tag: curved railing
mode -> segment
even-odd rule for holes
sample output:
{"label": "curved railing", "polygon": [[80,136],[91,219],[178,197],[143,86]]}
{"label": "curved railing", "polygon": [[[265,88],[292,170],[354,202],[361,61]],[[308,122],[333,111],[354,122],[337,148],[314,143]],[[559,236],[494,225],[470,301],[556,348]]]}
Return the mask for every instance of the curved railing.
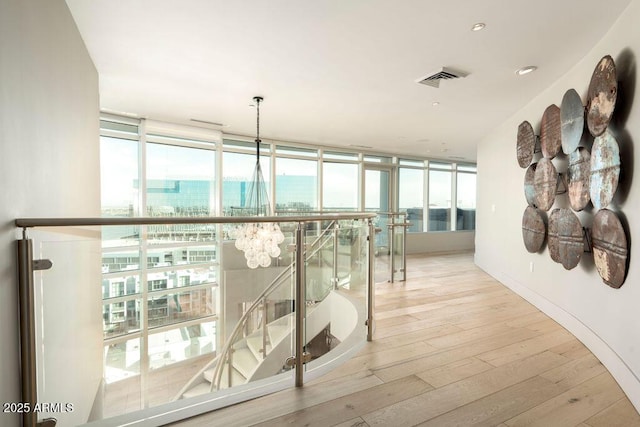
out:
{"label": "curved railing", "polygon": [[[244,329],[248,321],[266,299],[291,278],[295,285],[294,302],[296,309],[291,318],[295,317],[295,337],[294,362],[295,386],[302,386],[304,359],[303,317],[305,312],[306,260],[320,251],[333,227],[326,227],[310,246],[305,247],[305,228],[310,223],[334,223],[344,220],[367,220],[369,229],[362,238],[373,235],[373,213],[354,212],[329,214],[264,217],[231,217],[115,218],[28,218],[15,220],[15,225],[23,231],[23,238],[18,240],[18,263],[20,296],[22,376],[23,401],[34,406],[38,400],[37,377],[42,374],[37,371],[36,357],[47,357],[36,350],[35,340],[34,271],[50,268],[52,264],[46,260],[33,260],[33,241],[26,236],[29,229],[45,227],[56,227],[54,233],[75,234],[62,231],[65,227],[200,224],[286,223],[296,225],[292,257],[296,260],[278,274],[268,287],[261,292],[246,311],[225,342],[218,358],[219,364],[214,373],[215,380],[211,385],[211,390],[219,389],[225,360]],[[366,286],[367,338],[371,340],[373,329],[373,264],[372,249],[373,239],[367,237],[367,255],[368,270]],[[152,415],[159,418],[164,405],[153,407],[144,404],[134,417],[128,413],[111,418],[115,424],[103,425],[121,425],[133,419]],[[193,411],[185,400],[184,406],[179,402],[167,403],[166,413],[176,420],[176,414],[184,412],[185,417],[194,415]],[[37,425],[37,413],[24,414],[25,426]],[[51,254],[55,272],[62,258],[54,250]],[[325,251],[319,264],[327,260],[328,256]],[[213,409],[202,404],[202,412]],[[91,234],[92,239],[99,238],[99,234]],[[210,398],[203,396],[200,402]],[[160,267],[168,271],[169,267]],[[84,282],[78,281],[78,286]]]}

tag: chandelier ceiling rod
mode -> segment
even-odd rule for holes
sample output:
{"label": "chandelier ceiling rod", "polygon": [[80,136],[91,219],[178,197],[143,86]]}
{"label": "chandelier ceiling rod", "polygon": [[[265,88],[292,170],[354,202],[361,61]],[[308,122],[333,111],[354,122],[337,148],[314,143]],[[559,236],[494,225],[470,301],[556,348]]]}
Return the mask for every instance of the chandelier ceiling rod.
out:
{"label": "chandelier ceiling rod", "polygon": [[255,138],[256,146],[256,153],[257,163],[259,163],[260,155],[260,142],[261,144],[260,135],[260,104],[263,100],[263,97],[257,96],[256,96],[252,99],[256,102],[257,114],[257,121],[256,140]]}

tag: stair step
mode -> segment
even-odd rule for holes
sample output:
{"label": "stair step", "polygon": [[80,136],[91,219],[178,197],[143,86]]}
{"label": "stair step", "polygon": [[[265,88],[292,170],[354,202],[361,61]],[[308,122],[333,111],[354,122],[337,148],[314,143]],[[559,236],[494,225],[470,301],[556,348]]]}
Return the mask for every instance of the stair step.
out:
{"label": "stair step", "polygon": [[183,398],[189,398],[197,396],[211,392],[210,391],[210,383],[208,382],[203,382],[185,392],[184,391]]}
{"label": "stair step", "polygon": [[[235,386],[246,383],[246,378],[239,373],[236,369],[232,369],[232,386]],[[224,389],[229,388],[228,381],[228,367],[226,364],[223,368],[221,379],[220,389]],[[215,367],[204,372],[204,377],[209,383],[213,381],[213,376]]]}
{"label": "stair step", "polygon": [[279,325],[269,325],[268,330],[271,342],[274,346],[278,344],[290,334],[292,330],[289,325]]}
{"label": "stair step", "polygon": [[249,348],[244,347],[236,350],[233,354],[233,367],[241,374],[246,378],[249,379],[259,364],[257,359]]}
{"label": "stair step", "polygon": [[[263,346],[263,341],[262,330],[259,330],[258,332],[246,338],[247,347],[252,351],[257,360],[263,360],[263,355],[261,351]],[[271,346],[267,341],[267,355],[271,350]]]}

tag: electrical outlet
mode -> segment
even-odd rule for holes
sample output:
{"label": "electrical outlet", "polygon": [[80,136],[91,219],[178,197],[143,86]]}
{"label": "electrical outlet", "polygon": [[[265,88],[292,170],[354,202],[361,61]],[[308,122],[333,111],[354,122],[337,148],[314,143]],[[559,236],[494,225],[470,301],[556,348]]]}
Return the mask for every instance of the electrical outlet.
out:
{"label": "electrical outlet", "polygon": [[530,272],[533,273],[534,271],[534,263],[532,260],[530,263]]}

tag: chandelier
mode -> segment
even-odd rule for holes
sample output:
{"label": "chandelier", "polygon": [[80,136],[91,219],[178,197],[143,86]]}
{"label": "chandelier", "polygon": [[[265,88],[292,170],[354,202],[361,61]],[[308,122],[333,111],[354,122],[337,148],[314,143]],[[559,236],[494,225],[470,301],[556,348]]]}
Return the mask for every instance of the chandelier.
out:
{"label": "chandelier", "polygon": [[[254,269],[259,266],[270,267],[273,257],[278,257],[281,251],[278,245],[284,241],[284,236],[277,223],[246,223],[235,230],[235,245],[237,249],[243,251],[249,268]],[[265,183],[260,164],[260,138],[259,134],[260,118],[260,104],[264,99],[256,95],[253,99],[256,104],[257,114],[256,149],[256,163],[245,201],[242,206],[243,215],[260,216],[267,216],[272,215]]]}

